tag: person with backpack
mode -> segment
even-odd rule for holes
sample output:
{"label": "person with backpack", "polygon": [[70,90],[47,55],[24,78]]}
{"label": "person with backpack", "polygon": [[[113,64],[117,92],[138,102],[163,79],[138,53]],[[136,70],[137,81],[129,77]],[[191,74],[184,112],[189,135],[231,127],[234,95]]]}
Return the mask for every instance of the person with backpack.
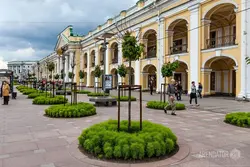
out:
{"label": "person with backpack", "polygon": [[198,107],[199,106],[197,100],[197,91],[196,86],[194,81],[192,81],[191,86],[190,100],[190,105],[192,105],[192,100],[195,99],[195,103]]}
{"label": "person with backpack", "polygon": [[175,81],[173,78],[171,81],[171,84],[168,85],[167,93],[168,95],[168,103],[170,104],[164,107],[164,111],[167,115],[167,112],[168,108],[171,108],[172,112],[171,115],[177,116],[176,115],[175,111],[176,112],[175,96],[175,91],[176,93],[175,86]]}

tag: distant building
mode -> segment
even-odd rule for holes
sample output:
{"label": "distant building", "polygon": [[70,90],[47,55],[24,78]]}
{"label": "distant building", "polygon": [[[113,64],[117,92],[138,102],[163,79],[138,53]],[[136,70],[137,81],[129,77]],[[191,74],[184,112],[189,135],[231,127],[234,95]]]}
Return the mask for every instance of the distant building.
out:
{"label": "distant building", "polygon": [[18,79],[24,79],[28,77],[28,74],[33,74],[34,72],[34,64],[36,64],[36,61],[10,61],[12,62],[8,62],[8,69],[13,71],[15,77],[18,77]]}

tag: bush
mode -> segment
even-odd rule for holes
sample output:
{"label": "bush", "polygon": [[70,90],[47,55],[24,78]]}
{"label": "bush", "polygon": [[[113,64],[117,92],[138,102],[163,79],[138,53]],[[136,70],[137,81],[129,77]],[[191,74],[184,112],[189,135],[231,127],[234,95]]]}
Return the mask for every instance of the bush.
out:
{"label": "bush", "polygon": [[140,132],[140,123],[137,121],[132,121],[131,131],[129,133],[127,129],[128,125],[128,121],[121,121],[120,128],[120,132],[117,131],[117,120],[110,120],[108,121],[94,125],[87,129],[83,131],[79,138],[79,145],[86,151],[100,158],[104,157],[108,159],[115,159],[136,160],[140,160],[146,158],[158,157],[170,154],[174,151],[177,145],[177,138],[170,129],[159,124],[155,124],[148,121],[143,121],[143,128]]}
{"label": "bush", "polygon": [[87,94],[92,93],[90,91],[82,90],[81,90],[76,93],[81,94]]}
{"label": "bush", "polygon": [[[163,110],[165,106],[168,106],[168,105],[167,101],[166,103],[158,101],[149,101],[147,104],[147,108],[162,110]],[[184,104],[180,103],[176,103],[176,110],[185,110],[185,108],[186,108]],[[169,110],[171,109],[170,105],[168,108]]]}
{"label": "bush", "polygon": [[104,96],[109,96],[109,94],[105,93],[96,93],[93,92],[86,94],[91,97],[95,97]]}
{"label": "bush", "polygon": [[[30,99],[33,99],[40,96],[46,96],[46,93],[42,92],[35,92],[28,95],[29,100]],[[47,97],[50,97],[52,95],[49,93],[47,93]]]}
{"label": "bush", "polygon": [[[128,98],[130,97],[126,96],[120,96],[120,101],[128,101],[129,99]],[[136,98],[132,96],[131,97],[131,101],[136,101]],[[115,97],[118,101],[118,96],[114,96],[114,99]]]}
{"label": "bush", "polygon": [[230,113],[225,116],[225,122],[227,123],[241,127],[245,127],[250,128],[250,113],[248,112],[239,112],[235,113]]}
{"label": "bush", "polygon": [[67,104],[64,106],[65,105],[60,105],[52,106],[45,110],[45,114],[50,117],[61,118],[73,118],[89,116],[97,114],[96,113],[96,109],[93,104],[87,103],[78,103],[77,105],[73,105]]}
{"label": "bush", "polygon": [[64,96],[56,96],[53,98],[43,96],[39,96],[34,99],[33,100],[33,104],[42,105],[51,105],[60,104],[64,104],[65,101],[65,104],[68,100],[69,99],[62,97]]}

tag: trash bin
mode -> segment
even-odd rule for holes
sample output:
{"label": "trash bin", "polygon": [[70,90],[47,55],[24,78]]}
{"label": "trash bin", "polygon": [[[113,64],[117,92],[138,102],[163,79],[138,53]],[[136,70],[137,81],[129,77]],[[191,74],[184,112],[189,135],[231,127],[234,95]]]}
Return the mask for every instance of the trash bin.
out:
{"label": "trash bin", "polygon": [[17,95],[17,92],[12,92],[12,99],[16,99]]}

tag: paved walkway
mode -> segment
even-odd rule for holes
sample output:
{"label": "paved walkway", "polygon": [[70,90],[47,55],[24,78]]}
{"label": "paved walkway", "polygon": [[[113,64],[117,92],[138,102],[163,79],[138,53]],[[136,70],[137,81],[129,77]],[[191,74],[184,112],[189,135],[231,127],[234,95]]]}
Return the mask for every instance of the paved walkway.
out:
{"label": "paved walkway", "polygon": [[[110,119],[116,119],[117,115],[117,111],[116,107],[108,108],[103,107],[97,108],[97,115],[91,117],[76,119],[54,119],[43,117],[45,106],[34,106],[31,101],[24,96],[18,94],[17,100],[10,101],[10,106],[0,106],[0,167],[64,167],[115,166],[139,166],[143,167],[148,166],[152,167],[156,166],[183,167],[213,167],[230,166],[234,167],[239,166],[249,166],[250,162],[250,130],[228,125],[223,122],[224,114],[203,110],[188,110],[179,112],[177,117],[167,115],[162,112],[143,108],[143,119],[162,124],[171,128],[178,137],[178,142],[180,146],[180,151],[174,156],[168,159],[145,164],[122,164],[110,163],[89,158],[83,155],[78,149],[78,143],[77,138],[83,129],[102,121]],[[139,120],[138,102],[132,102],[133,112],[133,120]],[[122,102],[122,119],[127,119],[127,104]],[[79,101],[86,101],[89,99],[84,95],[79,95]],[[226,106],[226,102],[222,100],[214,100],[218,103]],[[229,110],[233,105],[234,101],[227,101]],[[144,107],[147,101],[143,101]]]}

